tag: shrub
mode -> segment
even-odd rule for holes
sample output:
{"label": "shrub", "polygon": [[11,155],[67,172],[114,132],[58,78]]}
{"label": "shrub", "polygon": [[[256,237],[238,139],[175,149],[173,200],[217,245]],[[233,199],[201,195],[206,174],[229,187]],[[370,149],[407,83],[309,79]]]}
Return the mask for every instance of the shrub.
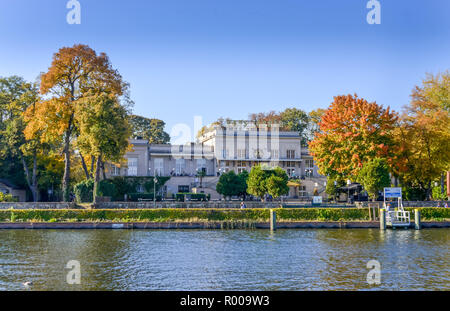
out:
{"label": "shrub", "polygon": [[93,196],[94,180],[92,179],[82,181],[74,186],[74,192],[76,199],[77,203],[85,203],[92,202],[93,200]]}
{"label": "shrub", "polygon": [[184,203],[185,197],[193,201],[206,201],[210,199],[210,195],[207,196],[206,194],[202,193],[177,193],[176,196],[176,200]]}
{"label": "shrub", "polygon": [[118,176],[110,179],[109,180],[115,187],[115,196],[113,196],[113,200],[116,201],[123,201],[124,199],[124,195],[130,193],[134,193],[136,190],[136,188],[133,189],[132,185],[128,182],[126,178],[122,176]]}
{"label": "shrub", "polygon": [[[129,201],[133,201],[134,202],[139,201],[139,199],[152,200],[154,199],[154,197],[153,193],[130,193],[128,199],[129,197]],[[161,201],[162,199],[163,198],[159,195],[156,196],[156,201]]]}
{"label": "shrub", "polygon": [[108,197],[115,198],[118,196],[117,193],[115,184],[110,180],[106,179],[108,180],[103,180],[99,182],[98,191],[97,195],[103,197]]}
{"label": "shrub", "polygon": [[18,201],[16,197],[15,199],[11,194],[5,194],[1,192],[0,193],[0,202],[16,202]]}
{"label": "shrub", "polygon": [[[269,218],[269,209],[259,208],[257,209],[150,209],[145,209],[79,210],[0,210],[0,221],[29,221],[34,220],[46,222],[62,221],[115,221],[119,220],[160,222],[167,221],[191,221],[194,219],[197,221],[235,221],[266,222]],[[278,221],[357,221],[369,219],[368,209],[348,208],[298,208],[286,209],[276,209]],[[450,219],[450,208],[421,208],[421,215],[422,219],[427,221],[436,220]],[[412,218],[414,217],[414,208],[408,208],[405,210],[410,210]]]}

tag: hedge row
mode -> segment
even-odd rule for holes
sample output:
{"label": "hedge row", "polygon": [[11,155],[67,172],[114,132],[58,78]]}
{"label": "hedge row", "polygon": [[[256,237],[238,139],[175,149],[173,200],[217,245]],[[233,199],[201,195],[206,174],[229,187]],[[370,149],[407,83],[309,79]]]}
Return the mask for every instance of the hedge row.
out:
{"label": "hedge row", "polygon": [[[147,221],[151,222],[174,221],[252,221],[268,221],[269,217],[269,209],[263,209],[156,209],[87,210],[86,210],[0,210],[0,222],[19,221],[122,221]],[[369,220],[368,209],[348,208],[297,208],[293,209],[276,209],[278,221],[352,221]],[[441,220],[450,219],[450,209],[442,208],[421,208],[422,220]],[[414,212],[412,208],[411,219],[414,219]]]}

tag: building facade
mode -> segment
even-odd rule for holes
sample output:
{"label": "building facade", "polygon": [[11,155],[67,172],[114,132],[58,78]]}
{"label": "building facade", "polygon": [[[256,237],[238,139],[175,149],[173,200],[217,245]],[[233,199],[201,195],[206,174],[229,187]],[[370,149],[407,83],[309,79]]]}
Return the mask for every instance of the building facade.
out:
{"label": "building facade", "polygon": [[[124,163],[120,166],[110,165],[109,176],[170,176],[171,178],[166,184],[163,190],[167,196],[179,192],[189,192],[197,190],[201,185],[201,192],[210,193],[212,198],[221,197],[215,191],[215,186],[221,174],[232,170],[237,174],[245,170],[250,171],[253,166],[258,165],[283,168],[291,178],[296,179],[307,180],[311,183],[314,179],[322,183],[323,176],[319,175],[315,164],[307,149],[301,147],[301,138],[297,132],[291,132],[279,131],[276,126],[271,127],[240,123],[231,125],[212,127],[199,136],[197,142],[184,145],[150,144],[145,140],[131,140],[132,150],[126,154]],[[308,187],[303,186],[300,192],[295,195],[306,195]],[[201,171],[201,181],[198,176]]]}

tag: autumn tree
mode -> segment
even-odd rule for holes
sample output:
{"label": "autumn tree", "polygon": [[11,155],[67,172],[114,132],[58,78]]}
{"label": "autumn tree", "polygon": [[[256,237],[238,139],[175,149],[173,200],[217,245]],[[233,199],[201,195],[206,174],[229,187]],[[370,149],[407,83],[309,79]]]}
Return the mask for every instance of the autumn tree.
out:
{"label": "autumn tree", "polygon": [[256,124],[278,124],[280,129],[284,131],[291,131],[298,132],[302,140],[302,144],[306,144],[307,140],[306,130],[308,126],[309,122],[309,118],[308,114],[304,111],[300,109],[294,108],[288,108],[281,112],[271,111],[267,113],[253,113],[249,115],[249,119]]}
{"label": "autumn tree", "polygon": [[450,169],[450,115],[448,102],[450,102],[450,79],[448,74],[441,76],[435,76],[429,75],[424,81],[422,86],[416,86],[411,95],[412,100],[408,106],[406,106],[401,117],[400,125],[396,130],[396,139],[401,149],[401,159],[395,167],[402,183],[411,187],[423,190],[427,198],[431,197],[432,182],[441,178],[443,172]]}
{"label": "autumn tree", "polygon": [[79,103],[87,94],[104,92],[119,96],[126,95],[127,85],[117,71],[113,69],[108,57],[105,53],[98,54],[86,45],[75,45],[71,47],[64,47],[54,54],[52,64],[48,71],[41,76],[40,92],[46,99],[37,105],[32,118],[28,118],[28,124],[25,131],[27,139],[39,135],[41,140],[47,142],[57,140],[61,140],[63,144],[63,152],[65,160],[64,176],[62,184],[63,190],[63,200],[68,202],[70,192],[69,188],[71,163],[70,162],[71,144],[78,134],[76,113]]}
{"label": "autumn tree", "polygon": [[[25,128],[26,124],[22,114],[28,109],[32,110],[39,99],[38,92],[36,85],[28,83],[21,78],[13,75],[12,77],[0,79],[0,120],[2,121],[0,125],[0,157],[4,159],[10,156],[10,158],[17,158],[22,164],[26,182],[31,192],[34,203],[38,200],[38,195],[37,164],[38,154],[42,149],[43,146],[35,139],[26,139],[23,132]],[[31,162],[32,169],[28,168]]]}
{"label": "autumn tree", "polygon": [[143,139],[148,140],[150,144],[168,144],[170,141],[170,135],[164,131],[165,122],[161,120],[148,118],[136,115],[130,115],[130,122],[132,129],[132,137],[135,139],[139,138]]}
{"label": "autumn tree", "polygon": [[125,107],[121,105],[117,96],[113,94],[102,93],[87,96],[80,100],[75,110],[76,120],[79,131],[79,135],[76,142],[79,151],[96,157],[97,160],[94,178],[94,189],[93,194],[95,203],[98,192],[98,186],[100,179],[100,171],[103,161],[119,162],[125,154],[128,148],[128,139],[131,133],[130,127],[128,123],[128,113]]}
{"label": "autumn tree", "polygon": [[386,159],[389,165],[396,161],[398,155],[392,132],[396,124],[398,117],[396,113],[390,111],[389,107],[385,109],[374,102],[370,103],[364,99],[360,98],[356,95],[335,96],[333,102],[323,115],[319,124],[320,130],[310,144],[310,150],[318,165],[320,173],[334,179],[340,179],[356,177],[365,162],[378,157]]}

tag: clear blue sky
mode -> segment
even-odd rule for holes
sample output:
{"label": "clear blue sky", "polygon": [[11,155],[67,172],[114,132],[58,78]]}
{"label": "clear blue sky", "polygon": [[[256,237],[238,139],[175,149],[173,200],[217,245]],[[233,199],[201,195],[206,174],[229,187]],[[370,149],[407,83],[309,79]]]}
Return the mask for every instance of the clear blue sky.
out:
{"label": "clear blue sky", "polygon": [[245,120],[250,112],[281,111],[288,107],[297,107],[309,111],[318,107],[327,108],[335,95],[352,93],[398,110],[409,101],[409,95],[414,85],[420,83],[426,72],[436,73],[450,68],[450,0],[381,0],[381,25],[369,25],[366,21],[366,0],[140,0],[79,0],[82,6],[82,25],[67,25],[66,20],[66,0],[0,0],[0,76],[19,75],[31,81],[50,66],[52,54],[62,47],[80,43],[87,44],[99,52],[107,52],[114,66],[131,85],[131,94],[135,104],[135,113],[165,120],[169,134],[176,123],[186,123],[192,127],[194,115],[203,116],[203,123],[209,123],[221,116]]}

